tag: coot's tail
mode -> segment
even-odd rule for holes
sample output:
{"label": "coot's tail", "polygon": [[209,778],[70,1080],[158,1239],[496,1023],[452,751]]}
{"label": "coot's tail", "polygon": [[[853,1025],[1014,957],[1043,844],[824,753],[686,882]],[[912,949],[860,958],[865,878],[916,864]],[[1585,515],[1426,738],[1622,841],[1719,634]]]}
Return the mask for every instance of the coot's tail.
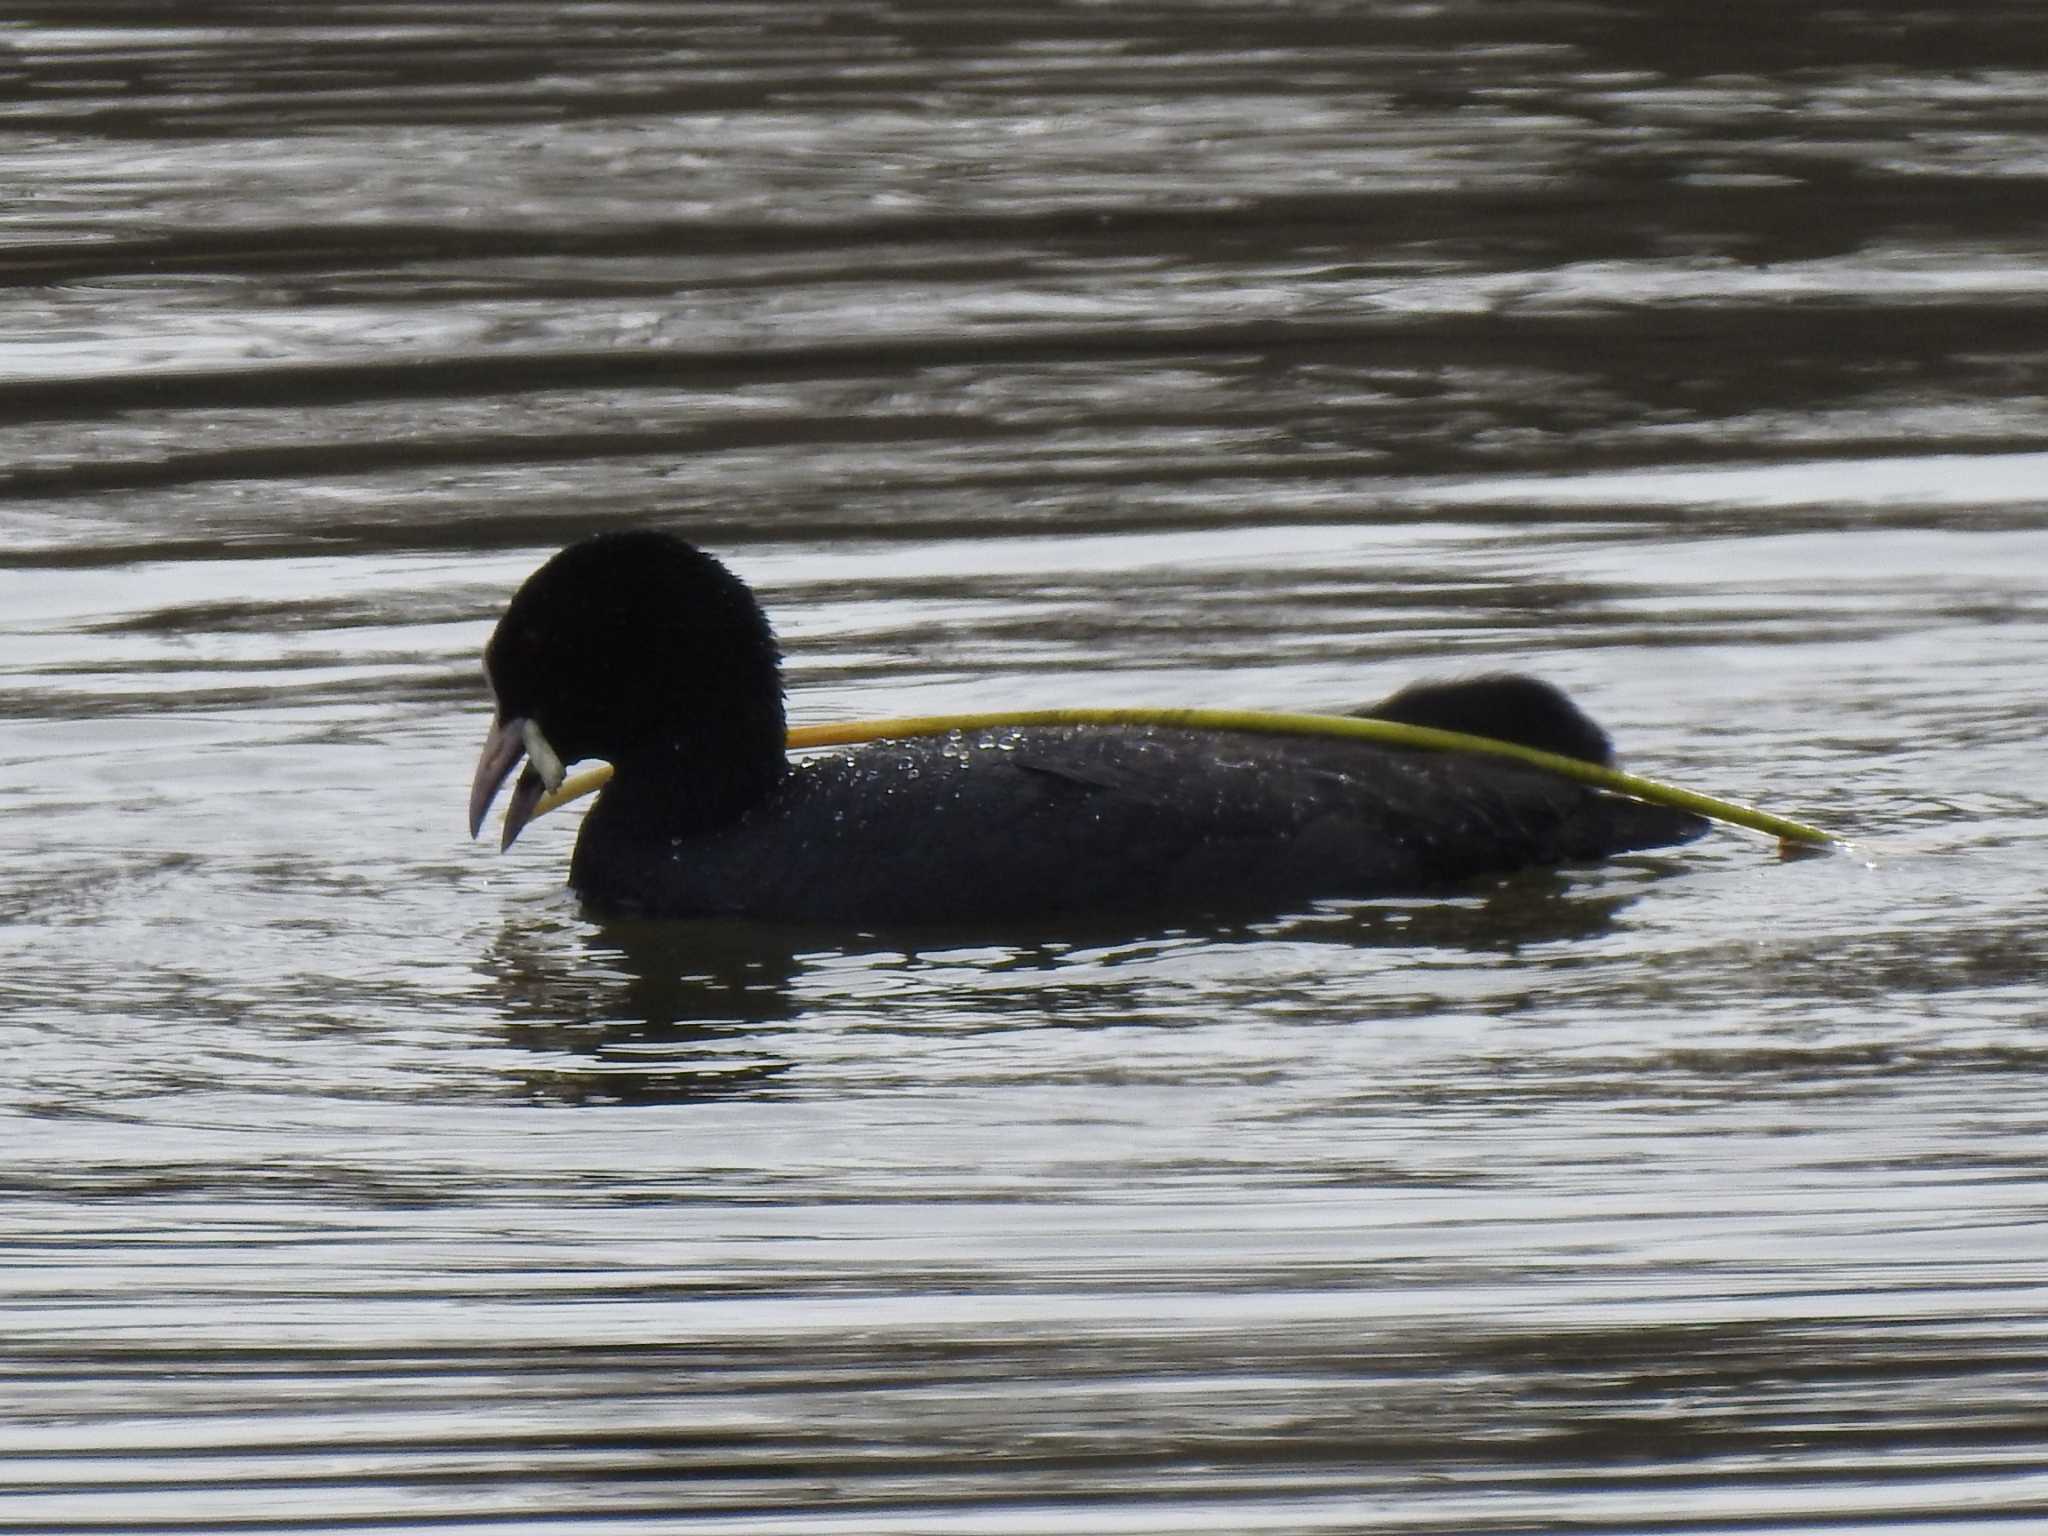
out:
{"label": "coot's tail", "polygon": [[1354,716],[1487,737],[1611,767],[1615,756],[1607,733],[1554,685],[1526,675],[1501,673],[1456,680],[1410,684],[1377,703],[1350,710]]}
{"label": "coot's tail", "polygon": [[[1615,756],[1609,735],[1556,686],[1530,676],[1502,673],[1449,681],[1412,683],[1379,702],[1352,710],[1352,715],[1493,738],[1608,767],[1614,766]],[[1587,792],[1582,809],[1555,826],[1556,849],[1546,863],[1598,859],[1617,853],[1687,842],[1704,834],[1710,821],[1693,813],[1602,792]]]}

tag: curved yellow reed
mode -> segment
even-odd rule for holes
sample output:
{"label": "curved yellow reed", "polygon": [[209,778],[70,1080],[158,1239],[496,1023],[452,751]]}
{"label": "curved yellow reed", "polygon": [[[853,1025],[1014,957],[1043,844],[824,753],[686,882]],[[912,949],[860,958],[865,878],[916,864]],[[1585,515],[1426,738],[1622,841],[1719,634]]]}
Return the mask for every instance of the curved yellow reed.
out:
{"label": "curved yellow reed", "polygon": [[[1359,739],[1392,746],[1475,753],[1517,760],[1587,785],[1771,835],[1786,843],[1841,848],[1842,841],[1815,827],[1748,806],[1517,743],[1439,729],[1355,716],[1204,708],[1068,708],[905,717],[790,727],[787,742],[792,751],[900,738],[1010,728],[1065,726],[1144,726],[1210,731],[1236,731]],[[534,807],[536,817],[602,787],[613,771],[602,765],[573,775]]]}

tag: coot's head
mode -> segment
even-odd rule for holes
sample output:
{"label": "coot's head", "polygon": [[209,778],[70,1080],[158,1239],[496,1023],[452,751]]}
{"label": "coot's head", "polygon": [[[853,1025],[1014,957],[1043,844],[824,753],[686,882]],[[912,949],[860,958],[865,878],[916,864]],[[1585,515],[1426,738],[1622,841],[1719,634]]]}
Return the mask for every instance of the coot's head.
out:
{"label": "coot's head", "polygon": [[483,663],[497,711],[471,786],[470,814],[473,837],[503,781],[523,756],[527,760],[507,813],[504,843],[510,845],[544,791],[559,787],[567,765],[589,758],[611,762],[620,782],[658,783],[685,797],[695,788],[720,799],[755,792],[782,771],[785,728],[779,654],[771,628],[749,589],[716,560],[678,537],[651,529],[597,535],[563,549],[532,574],[516,593],[486,646]]}

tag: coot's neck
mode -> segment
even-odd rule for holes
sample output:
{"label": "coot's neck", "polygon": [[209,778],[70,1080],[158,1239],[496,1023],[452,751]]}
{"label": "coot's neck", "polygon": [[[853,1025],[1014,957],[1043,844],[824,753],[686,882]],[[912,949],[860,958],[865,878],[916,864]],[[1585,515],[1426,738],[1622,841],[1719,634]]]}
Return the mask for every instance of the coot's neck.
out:
{"label": "coot's neck", "polygon": [[784,712],[779,694],[742,713],[712,722],[700,719],[698,729],[616,755],[613,775],[589,816],[593,822],[601,817],[609,835],[652,841],[704,835],[731,826],[772,793],[788,771]]}

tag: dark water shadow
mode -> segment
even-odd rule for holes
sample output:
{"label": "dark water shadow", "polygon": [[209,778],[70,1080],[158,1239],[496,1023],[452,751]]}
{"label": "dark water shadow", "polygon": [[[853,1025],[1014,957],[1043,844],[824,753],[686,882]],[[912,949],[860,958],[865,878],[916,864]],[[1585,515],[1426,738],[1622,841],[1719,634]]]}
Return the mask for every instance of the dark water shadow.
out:
{"label": "dark water shadow", "polygon": [[[879,958],[899,972],[967,966],[982,977],[1003,976],[1010,984],[972,988],[975,1010],[1017,1023],[1117,1021],[1116,988],[1103,974],[1128,967],[1134,1017],[1149,961],[1197,946],[1299,944],[1511,958],[1533,947],[1585,942],[1611,935],[1645,888],[1638,880],[1621,889],[1566,872],[1544,870],[1497,878],[1452,896],[1332,903],[1277,918],[1170,924],[1138,917],[1074,920],[1022,928],[916,928],[865,933],[736,923],[605,921],[581,931],[528,918],[507,922],[482,963],[498,994],[506,1041],[537,1058],[518,1078],[520,1092],[539,1103],[649,1104],[785,1092],[796,1061],[760,1046],[759,1036],[801,1018],[815,999],[802,980],[839,961]],[[1086,1020],[1066,1005],[1074,976],[1088,972]],[[1680,860],[1644,860],[1653,878],[1682,869]]]}
{"label": "dark water shadow", "polygon": [[507,1042],[535,1055],[535,1066],[519,1074],[519,1090],[536,1102],[561,1104],[674,1102],[770,1091],[792,1062],[747,1048],[744,1037],[756,1026],[788,1019],[793,1011],[789,986],[802,967],[799,951],[771,936],[731,925],[621,923],[595,929],[565,945],[563,927],[524,919],[506,923],[482,963],[497,989]]}

